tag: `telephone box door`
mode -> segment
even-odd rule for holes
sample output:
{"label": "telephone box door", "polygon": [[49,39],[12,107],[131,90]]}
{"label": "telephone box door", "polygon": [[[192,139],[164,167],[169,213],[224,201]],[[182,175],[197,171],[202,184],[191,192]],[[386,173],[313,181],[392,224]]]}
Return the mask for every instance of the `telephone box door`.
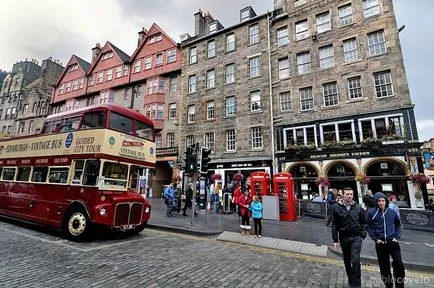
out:
{"label": "telephone box door", "polygon": [[293,189],[293,181],[291,173],[279,173],[274,176],[274,187],[275,195],[279,197],[279,201],[280,221],[296,221],[296,207],[294,194]]}
{"label": "telephone box door", "polygon": [[269,183],[270,177],[268,173],[264,172],[255,172],[250,174],[251,188],[251,196],[253,197],[254,195],[258,196],[259,200],[262,200],[262,196],[265,195],[269,195],[270,193]]}

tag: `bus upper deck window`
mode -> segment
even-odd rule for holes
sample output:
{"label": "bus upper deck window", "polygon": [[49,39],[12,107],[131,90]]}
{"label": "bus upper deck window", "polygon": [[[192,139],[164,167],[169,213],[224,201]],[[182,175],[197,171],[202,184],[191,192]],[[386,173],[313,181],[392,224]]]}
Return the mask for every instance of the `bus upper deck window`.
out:
{"label": "bus upper deck window", "polygon": [[62,132],[71,132],[77,130],[78,127],[80,122],[80,116],[78,116],[76,117],[68,118],[64,119],[62,124],[61,131]]}
{"label": "bus upper deck window", "polygon": [[84,116],[82,125],[82,129],[100,128],[104,128],[105,126],[105,112],[103,111],[96,111],[98,112],[94,112],[86,113]]}
{"label": "bus upper deck window", "polygon": [[142,122],[136,121],[136,130],[137,136],[153,141],[153,130],[151,126],[147,124]]}
{"label": "bus upper deck window", "polygon": [[129,118],[119,114],[112,112],[110,114],[110,127],[111,129],[126,133],[132,135],[133,131],[133,120]]}

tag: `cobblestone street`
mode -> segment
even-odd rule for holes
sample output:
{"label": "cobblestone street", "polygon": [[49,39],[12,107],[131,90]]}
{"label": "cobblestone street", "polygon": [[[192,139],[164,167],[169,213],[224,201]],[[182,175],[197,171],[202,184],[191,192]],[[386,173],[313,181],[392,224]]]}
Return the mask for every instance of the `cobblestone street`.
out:
{"label": "cobblestone street", "polygon": [[[62,239],[55,233],[48,233],[32,227],[20,226],[0,220],[0,280],[0,287],[221,287],[345,287],[346,278],[341,261],[328,258],[320,258],[287,252],[220,242],[210,238],[202,238],[146,229],[140,235],[124,239],[94,240],[88,243],[75,243]],[[410,283],[405,287],[433,287],[434,275],[409,273],[407,279]],[[363,287],[382,287],[376,267],[362,267]]]}

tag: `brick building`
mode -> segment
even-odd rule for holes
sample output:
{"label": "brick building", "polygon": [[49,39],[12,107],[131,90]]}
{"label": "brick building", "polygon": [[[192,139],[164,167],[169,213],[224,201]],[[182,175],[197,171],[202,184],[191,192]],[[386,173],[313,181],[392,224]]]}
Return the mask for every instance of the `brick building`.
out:
{"label": "brick building", "polygon": [[[397,195],[399,206],[423,209],[423,204],[415,198],[416,189],[407,179],[408,174],[422,170],[418,139],[413,108],[408,87],[392,0],[347,1],[277,0],[272,17],[271,42],[272,89],[273,93],[273,119],[276,135],[276,154],[280,170],[292,173],[295,180],[295,189],[299,197],[309,198],[316,193],[322,193],[328,188],[352,187],[356,193],[355,198],[361,202],[363,190],[369,189]],[[354,181],[356,176],[368,175],[372,181],[367,185]],[[328,177],[329,185],[318,185],[315,181],[319,176]]]}
{"label": "brick building", "polygon": [[208,147],[212,152],[210,165],[211,172],[222,174],[224,184],[230,181],[233,175],[239,171],[246,175],[253,171],[264,171],[271,172],[272,158],[272,149],[267,140],[271,138],[270,97],[267,32],[268,28],[267,14],[258,16],[250,6],[240,10],[240,22],[227,28],[209,14],[200,10],[195,15],[195,35],[191,36],[187,34],[181,36],[181,45],[183,53],[181,89],[182,105],[180,122],[182,139],[178,140],[181,155],[185,155],[186,147],[197,142],[200,147]]}
{"label": "brick building", "polygon": [[178,86],[178,79],[180,72],[182,54],[178,44],[171,39],[155,22],[148,30],[142,29],[139,33],[136,50],[131,57],[109,41],[103,46],[97,44],[92,50],[92,58],[90,63],[75,55],[70,58],[64,72],[57,81],[52,99],[54,113],[71,110],[96,104],[113,103],[131,108],[144,114],[154,122],[156,131],[157,165],[153,179],[154,192],[160,191],[161,185],[170,183],[172,177],[179,174],[176,164],[178,155],[177,145],[178,131],[178,116],[177,107],[179,107]]}

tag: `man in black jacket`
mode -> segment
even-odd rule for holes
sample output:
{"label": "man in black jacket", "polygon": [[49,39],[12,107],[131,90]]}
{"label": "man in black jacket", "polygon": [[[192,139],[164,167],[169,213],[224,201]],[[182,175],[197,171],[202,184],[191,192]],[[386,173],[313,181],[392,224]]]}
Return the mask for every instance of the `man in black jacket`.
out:
{"label": "man in black jacket", "polygon": [[350,287],[361,287],[361,278],[360,255],[362,244],[362,240],[365,239],[367,233],[365,229],[366,227],[366,223],[364,211],[360,205],[353,201],[353,190],[350,188],[344,188],[343,191],[344,195],[342,200],[335,202],[337,203],[333,206],[332,219],[332,233],[335,249],[338,249],[340,244],[342,248],[343,258],[348,279],[348,283]]}

